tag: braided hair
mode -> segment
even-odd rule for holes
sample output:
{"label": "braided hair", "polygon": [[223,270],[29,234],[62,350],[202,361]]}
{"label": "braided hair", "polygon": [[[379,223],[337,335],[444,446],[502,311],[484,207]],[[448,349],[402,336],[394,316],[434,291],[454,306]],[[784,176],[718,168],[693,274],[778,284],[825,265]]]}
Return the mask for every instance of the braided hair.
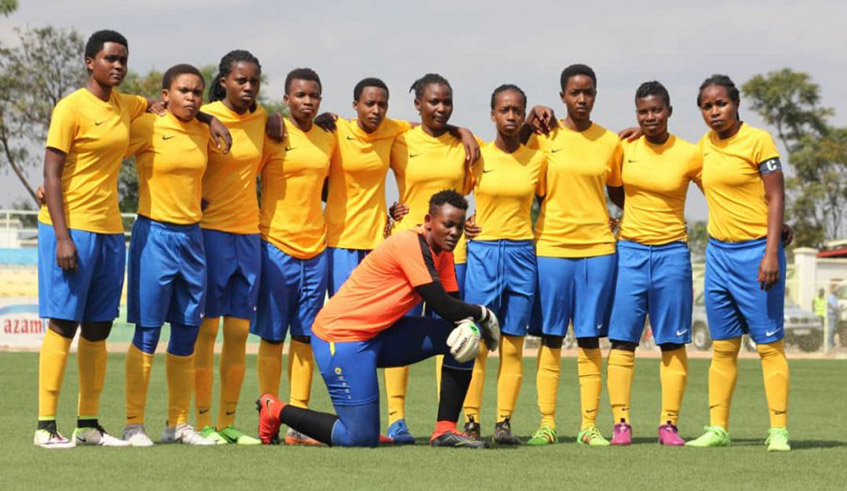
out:
{"label": "braided hair", "polygon": [[[233,65],[239,62],[255,63],[261,75],[261,66],[258,59],[248,51],[244,50],[233,50],[226,54],[221,60],[218,67],[218,72],[209,87],[208,98],[210,102],[222,100],[226,98],[226,89],[220,85],[221,80],[226,77],[231,73]],[[252,113],[256,108],[256,103],[254,102],[249,109]]]}
{"label": "braided hair", "polygon": [[657,96],[662,99],[667,107],[670,107],[670,97],[666,88],[658,81],[649,81],[641,84],[638,88],[635,95],[635,100],[652,96]]}
{"label": "braided hair", "polygon": [[527,97],[523,90],[517,86],[512,84],[502,84],[494,90],[491,96],[491,109],[494,110],[495,108],[497,95],[503,92],[509,91],[513,91],[517,93],[521,96],[524,110],[526,110],[527,101]]}
{"label": "braided hair", "polygon": [[422,99],[424,91],[427,86],[433,84],[438,84],[445,85],[452,93],[452,87],[446,78],[436,73],[428,73],[416,80],[410,87],[409,91],[414,93],[416,99]]}
{"label": "braided hair", "polygon": [[[740,103],[740,92],[729,76],[721,74],[714,74],[702,83],[698,91],[697,102],[698,109],[701,105],[701,98],[703,90],[710,86],[715,86],[724,87],[730,100],[738,107]],[[740,121],[740,112],[736,111],[736,119]]]}

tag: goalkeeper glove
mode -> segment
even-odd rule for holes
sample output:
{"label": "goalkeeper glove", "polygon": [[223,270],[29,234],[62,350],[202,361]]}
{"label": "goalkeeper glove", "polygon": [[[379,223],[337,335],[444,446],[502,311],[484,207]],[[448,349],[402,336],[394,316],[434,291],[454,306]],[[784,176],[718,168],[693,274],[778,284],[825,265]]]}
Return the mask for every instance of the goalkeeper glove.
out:
{"label": "goalkeeper glove", "polygon": [[479,321],[479,326],[481,330],[481,336],[490,352],[498,349],[500,337],[500,328],[499,323],[494,313],[489,309],[483,306],[480,306],[482,310],[482,316]]}
{"label": "goalkeeper glove", "polygon": [[480,331],[476,324],[469,318],[459,321],[448,337],[447,344],[450,349],[450,353],[457,362],[462,363],[469,361],[475,358],[479,351],[479,347],[481,336]]}

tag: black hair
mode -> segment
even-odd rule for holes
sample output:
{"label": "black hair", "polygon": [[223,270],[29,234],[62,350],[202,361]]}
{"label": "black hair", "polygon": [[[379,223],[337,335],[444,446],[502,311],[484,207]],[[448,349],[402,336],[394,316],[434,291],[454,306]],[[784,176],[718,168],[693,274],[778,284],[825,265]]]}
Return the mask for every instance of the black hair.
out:
{"label": "black hair", "polygon": [[[226,98],[226,89],[220,85],[221,80],[230,74],[234,65],[239,62],[255,63],[261,75],[261,66],[258,59],[248,51],[244,50],[233,50],[226,54],[220,61],[218,68],[218,72],[215,76],[209,87],[208,96],[209,102],[215,102]],[[254,102],[249,109],[252,113],[256,108],[256,103]]]}
{"label": "black hair", "polygon": [[510,91],[514,91],[518,93],[521,97],[523,102],[524,110],[526,110],[527,101],[527,97],[523,90],[517,86],[513,84],[502,84],[494,90],[491,96],[491,109],[494,110],[495,108],[497,95],[503,92]]}
{"label": "black hair", "polygon": [[651,96],[658,96],[662,98],[666,106],[670,108],[670,97],[666,88],[658,81],[649,81],[641,84],[636,91],[635,97],[636,103],[639,98],[645,98]]}
{"label": "black hair", "polygon": [[439,84],[447,86],[452,93],[452,87],[446,78],[436,73],[428,73],[416,80],[411,86],[409,91],[414,93],[416,99],[422,99],[424,90],[429,84]]}
{"label": "black hair", "polygon": [[198,76],[203,82],[205,85],[205,80],[201,72],[195,67],[189,64],[178,64],[169,68],[164,74],[162,80],[162,89],[169,89],[174,79],[183,74],[192,74]]}
{"label": "black hair", "polygon": [[462,194],[452,189],[446,189],[433,194],[429,201],[429,208],[428,212],[432,217],[437,213],[438,209],[445,204],[449,204],[457,208],[467,211],[468,207],[468,203]]}
{"label": "black hair", "polygon": [[309,68],[296,68],[288,73],[285,79],[285,94],[288,94],[291,82],[296,79],[309,81],[313,81],[318,85],[318,89],[322,92],[322,85],[318,74],[313,70]]}
{"label": "black hair", "polygon": [[112,42],[123,45],[128,51],[128,40],[121,34],[112,30],[101,30],[92,34],[88,39],[85,47],[84,54],[84,58],[95,58],[98,52],[100,52],[103,48],[105,43]]}
{"label": "black hair", "polygon": [[386,91],[386,97],[389,93],[389,90],[387,86],[381,79],[370,77],[360,80],[355,86],[353,93],[354,101],[358,102],[364,89],[368,87],[375,87],[380,88]]}
{"label": "black hair", "polygon": [[560,78],[560,82],[561,90],[564,91],[570,78],[575,76],[582,75],[589,77],[593,82],[595,89],[597,88],[597,81],[595,73],[589,66],[582,64],[574,64],[565,68],[562,72]]}
{"label": "black hair", "polygon": [[701,85],[698,91],[697,102],[697,106],[700,107],[701,101],[701,96],[704,89],[713,85],[719,86],[725,88],[730,99],[736,106],[740,104],[740,92],[729,76],[721,74],[714,74],[705,80]]}

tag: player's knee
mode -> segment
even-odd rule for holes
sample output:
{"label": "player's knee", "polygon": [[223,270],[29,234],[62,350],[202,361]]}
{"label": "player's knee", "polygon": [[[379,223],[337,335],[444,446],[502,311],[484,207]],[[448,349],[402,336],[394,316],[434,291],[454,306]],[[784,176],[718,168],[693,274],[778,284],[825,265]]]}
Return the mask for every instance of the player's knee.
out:
{"label": "player's knee", "polygon": [[141,351],[148,354],[154,354],[156,349],[161,332],[161,327],[144,327],[137,325],[135,329],[133,340],[133,345]]}
{"label": "player's knee", "polygon": [[563,337],[546,335],[543,335],[541,339],[542,344],[546,347],[552,349],[561,349],[563,344]]}
{"label": "player's knee", "polygon": [[611,344],[612,349],[624,350],[625,351],[634,352],[637,346],[637,343],[634,343],[625,341],[621,341],[613,340]]}
{"label": "player's knee", "polygon": [[110,333],[112,325],[112,322],[105,322],[87,323],[85,322],[81,324],[81,336],[87,340],[93,342],[98,342],[107,339]]}
{"label": "player's knee", "polygon": [[54,319],[50,319],[49,325],[49,329],[59,335],[66,338],[72,339],[75,335],[78,324],[77,322],[70,320]]}
{"label": "player's knee", "polygon": [[178,356],[189,356],[193,353],[199,329],[199,326],[191,326],[171,323],[171,330],[168,348],[168,353]]}
{"label": "player's knee", "polygon": [[683,348],[684,346],[683,344],[671,343],[663,343],[659,345],[659,346],[662,352],[668,352],[677,350]]}
{"label": "player's knee", "polygon": [[741,337],[725,340],[715,340],[713,343],[713,347],[714,357],[737,357],[740,350]]}
{"label": "player's knee", "polygon": [[305,344],[310,344],[311,340],[310,336],[303,336],[297,335],[299,336],[291,336],[291,339],[300,343]]}
{"label": "player's knee", "polygon": [[585,338],[577,338],[577,344],[579,348],[586,349],[599,349],[599,337],[587,337]]}

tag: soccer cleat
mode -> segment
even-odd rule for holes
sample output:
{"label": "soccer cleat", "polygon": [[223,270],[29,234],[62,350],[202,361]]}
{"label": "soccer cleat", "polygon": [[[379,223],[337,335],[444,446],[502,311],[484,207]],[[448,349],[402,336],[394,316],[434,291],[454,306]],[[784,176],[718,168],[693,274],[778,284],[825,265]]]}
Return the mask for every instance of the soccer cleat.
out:
{"label": "soccer cleat", "polygon": [[99,424],[95,427],[76,428],[73,433],[73,439],[76,445],[89,445],[115,447],[126,447],[131,446],[131,442],[117,438],[109,434]]}
{"label": "soccer cleat", "polygon": [[150,447],[154,446],[154,442],[149,438],[143,425],[139,424],[134,424],[123,427],[122,436],[124,440],[129,442],[130,446],[135,447]]}
{"label": "soccer cleat", "polygon": [[55,422],[51,423],[48,428],[40,428],[35,431],[33,442],[36,446],[48,449],[67,449],[75,447],[75,444],[73,440],[69,440],[59,433],[55,426]]}
{"label": "soccer cleat", "polygon": [[161,442],[166,444],[173,443],[178,443],[199,446],[213,446],[218,444],[215,440],[204,437],[191,426],[185,423],[179,424],[174,427],[169,427],[166,421],[166,427],[162,432]]}
{"label": "soccer cleat", "polygon": [[510,424],[510,418],[506,418],[502,421],[495,424],[493,439],[494,442],[500,445],[508,445],[512,446],[517,445],[521,445],[521,440],[512,434]]}
{"label": "soccer cleat", "polygon": [[443,447],[466,448],[476,449],[483,448],[488,448],[487,442],[480,440],[474,440],[467,435],[454,430],[449,430],[437,435],[433,435],[430,441],[430,445],[433,447]]}
{"label": "soccer cleat", "polygon": [[470,438],[474,440],[481,441],[481,425],[477,422],[475,420],[473,416],[469,416],[467,421],[464,426],[464,433]]}
{"label": "soccer cleat", "polygon": [[387,436],[393,440],[394,444],[415,444],[415,439],[406,426],[405,419],[399,419],[390,425],[387,432]]}
{"label": "soccer cleat", "polygon": [[620,446],[627,446],[632,444],[632,428],[630,424],[623,422],[615,424],[613,430],[613,437],[609,445]]}
{"label": "soccer cleat", "polygon": [[213,426],[207,425],[199,431],[200,435],[205,438],[213,440],[219,445],[224,445],[230,443],[228,440],[217,432]]}
{"label": "soccer cleat", "polygon": [[257,438],[250,436],[231,426],[228,426],[216,432],[219,437],[223,439],[225,443],[244,445],[259,445],[263,442]]}
{"label": "soccer cleat", "polygon": [[769,428],[769,435],[765,442],[768,452],[786,452],[791,450],[789,439],[789,434],[787,430],[783,428]]}
{"label": "soccer cleat", "polygon": [[256,401],[257,409],[259,413],[258,433],[260,441],[264,444],[280,444],[279,431],[281,423],[279,419],[279,414],[281,410],[285,405],[278,398],[271,394],[265,394]]}
{"label": "soccer cleat", "polygon": [[544,425],[539,428],[527,442],[527,445],[537,446],[546,445],[550,445],[558,442],[556,431],[549,425]]}
{"label": "soccer cleat", "polygon": [[678,434],[678,430],[676,426],[669,423],[660,426],[658,430],[658,441],[661,445],[672,446],[682,446],[686,443]]}
{"label": "soccer cleat", "polygon": [[730,446],[731,442],[730,438],[726,430],[719,426],[708,426],[704,428],[706,432],[698,438],[694,440],[686,442],[684,446],[696,448],[721,447]]}
{"label": "soccer cleat", "polygon": [[319,446],[323,445],[321,442],[303,433],[293,429],[294,428],[289,428],[286,433],[285,440],[286,445],[315,446]]}
{"label": "soccer cleat", "polygon": [[610,445],[610,442],[604,438],[596,426],[592,426],[584,430],[580,431],[577,437],[577,444],[586,445],[594,447],[605,447]]}

